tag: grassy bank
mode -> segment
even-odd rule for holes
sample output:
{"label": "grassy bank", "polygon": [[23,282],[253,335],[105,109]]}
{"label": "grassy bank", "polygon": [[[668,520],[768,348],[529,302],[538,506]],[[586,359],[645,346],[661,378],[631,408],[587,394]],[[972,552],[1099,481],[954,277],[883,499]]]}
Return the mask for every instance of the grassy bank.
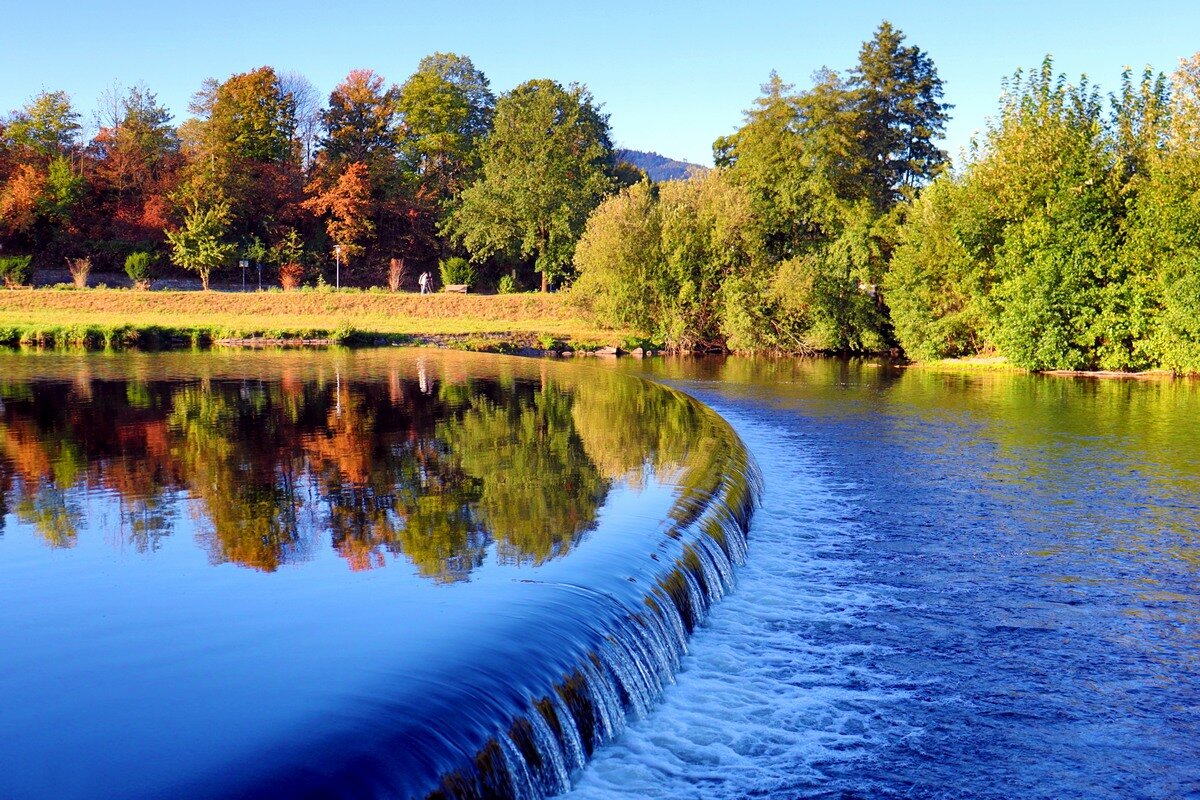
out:
{"label": "grassy bank", "polygon": [[553,340],[584,348],[625,342],[628,332],[604,328],[569,303],[564,295],[521,294],[492,296],[452,294],[417,295],[354,291],[271,292],[255,293],[97,289],[75,290],[26,289],[0,292],[0,343],[54,346],[168,346],[250,338],[352,341],[455,341],[469,345],[494,343],[501,347],[544,346]]}
{"label": "grassy bank", "polygon": [[[1012,365],[1006,358],[1000,356],[973,356],[904,364],[906,368],[952,373],[1006,372],[1016,373],[1028,373],[1032,371]],[[1170,379],[1178,376],[1167,370],[1127,371],[1081,370],[1042,370],[1038,374],[1063,377],[1077,377],[1144,380],[1159,379]]]}

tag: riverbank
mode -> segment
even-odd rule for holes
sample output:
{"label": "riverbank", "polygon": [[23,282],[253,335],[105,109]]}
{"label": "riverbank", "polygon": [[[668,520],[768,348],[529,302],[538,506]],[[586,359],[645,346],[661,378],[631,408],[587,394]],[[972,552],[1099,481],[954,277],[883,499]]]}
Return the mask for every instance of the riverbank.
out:
{"label": "riverbank", "polygon": [[269,341],[273,344],[300,343],[396,343],[462,347],[485,350],[554,349],[570,348],[585,351],[633,344],[631,332],[605,328],[559,294],[480,295],[391,293],[368,291],[227,292],[155,291],[97,288],[84,290],[32,289],[0,292],[0,344],[19,345],[105,347],[164,347]]}
{"label": "riverbank", "polygon": [[1183,376],[1177,375],[1168,370],[1149,370],[1133,372],[1106,370],[1045,370],[1033,373],[1029,370],[1014,366],[1004,356],[971,356],[973,357],[952,358],[926,362],[913,362],[901,365],[906,368],[940,372],[963,373],[998,372],[1021,374],[1037,374],[1064,377],[1080,377],[1102,379],[1144,380],[1169,379],[1180,377],[1197,377],[1193,375]]}

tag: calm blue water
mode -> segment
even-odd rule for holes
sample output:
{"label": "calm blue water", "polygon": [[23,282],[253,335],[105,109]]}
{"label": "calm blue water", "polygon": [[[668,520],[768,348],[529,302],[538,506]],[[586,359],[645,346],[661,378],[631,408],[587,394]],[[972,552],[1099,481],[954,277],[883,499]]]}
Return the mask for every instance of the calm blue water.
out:
{"label": "calm blue water", "polygon": [[1120,383],[1004,375],[941,375],[835,362],[777,362],[730,359],[623,364],[683,387],[728,418],[762,466],[767,488],[750,533],[750,554],[737,588],[696,635],[679,677],[659,707],[593,760],[570,798],[964,798],[1177,798],[1200,794],[1200,384]]}

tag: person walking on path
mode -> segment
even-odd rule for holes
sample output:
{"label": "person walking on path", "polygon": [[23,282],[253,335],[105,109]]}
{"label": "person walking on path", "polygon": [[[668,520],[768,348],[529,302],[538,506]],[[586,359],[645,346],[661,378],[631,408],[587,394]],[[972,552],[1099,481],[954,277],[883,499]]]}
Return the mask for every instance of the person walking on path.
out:
{"label": "person walking on path", "polygon": [[430,274],[426,271],[421,273],[418,280],[421,294],[425,294],[429,293]]}

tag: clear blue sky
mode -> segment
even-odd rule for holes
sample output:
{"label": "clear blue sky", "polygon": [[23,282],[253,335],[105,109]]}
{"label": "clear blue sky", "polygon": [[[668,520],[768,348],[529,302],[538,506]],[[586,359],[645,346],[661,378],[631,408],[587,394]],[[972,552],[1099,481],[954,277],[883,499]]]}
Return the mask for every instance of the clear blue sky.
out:
{"label": "clear blue sky", "polygon": [[591,2],[386,2],[378,0],[264,2],[220,0],[197,3],[61,0],[55,3],[5,0],[0,31],[0,111],[18,108],[41,89],[66,90],[90,122],[101,91],[115,83],[145,83],[182,121],[189,98],[205,77],[220,77],[266,64],[303,73],[325,94],[352,68],[369,67],[400,84],[415,68],[422,55],[441,50],[466,54],[488,75],[497,94],[535,76],[586,83],[607,109],[617,144],[709,164],[713,139],[734,129],[771,69],[802,87],[822,65],[842,70],[854,64],[860,44],[885,17],[931,55],[946,84],[947,100],[956,105],[945,145],[955,154],[995,109],[1001,78],[1020,66],[1034,66],[1052,52],[1060,69],[1073,77],[1084,71],[1107,90],[1115,88],[1123,65],[1172,71],[1180,58],[1200,49],[1200,1],[986,2]]}

